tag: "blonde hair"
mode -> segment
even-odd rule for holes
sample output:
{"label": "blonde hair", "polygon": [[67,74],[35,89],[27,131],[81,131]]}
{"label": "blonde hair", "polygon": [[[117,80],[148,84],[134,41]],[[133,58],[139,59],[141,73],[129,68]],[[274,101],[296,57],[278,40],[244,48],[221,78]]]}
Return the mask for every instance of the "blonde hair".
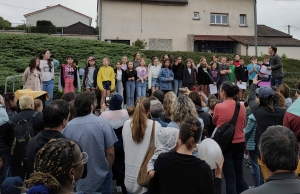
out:
{"label": "blonde hair", "polygon": [[32,107],[33,105],[34,107],[34,102],[33,98],[27,95],[23,96],[22,96],[19,101],[20,108],[21,110],[26,109],[31,109]]}
{"label": "blonde hair", "polygon": [[43,104],[41,100],[39,99],[34,99],[34,109],[36,112],[38,108],[42,107]]}
{"label": "blonde hair", "polygon": [[178,122],[180,123],[187,119],[192,118],[198,118],[198,114],[196,110],[195,104],[193,102],[188,96],[184,95],[181,96],[180,95],[174,103],[173,108],[172,121],[174,122]]}
{"label": "blonde hair", "polygon": [[164,97],[163,103],[164,111],[164,116],[167,118],[171,118],[172,114],[172,111],[173,105],[176,99],[176,94],[174,92],[170,91],[171,92],[167,92]]}
{"label": "blonde hair", "polygon": [[136,102],[136,106],[131,123],[131,128],[133,141],[138,144],[142,142],[144,137],[147,126],[148,116],[147,112],[148,114],[150,107],[150,102],[148,98],[144,97],[140,97]]}

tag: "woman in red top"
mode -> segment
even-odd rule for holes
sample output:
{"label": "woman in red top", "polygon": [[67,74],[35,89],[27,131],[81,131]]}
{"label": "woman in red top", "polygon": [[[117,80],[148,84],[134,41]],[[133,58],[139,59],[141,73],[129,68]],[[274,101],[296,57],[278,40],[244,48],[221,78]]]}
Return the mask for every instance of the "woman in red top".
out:
{"label": "woman in red top", "polygon": [[[224,157],[224,168],[223,166],[224,177],[226,181],[226,193],[234,194],[241,193],[249,188],[244,179],[243,168],[244,144],[244,129],[246,125],[246,114],[245,105],[241,104],[236,125],[235,126],[235,132],[231,146],[223,153]],[[224,102],[216,105],[214,110],[213,121],[217,128],[226,123],[230,122],[234,114],[236,103],[233,99],[239,93],[239,88],[235,85],[230,82],[224,82],[220,90],[220,97]]]}

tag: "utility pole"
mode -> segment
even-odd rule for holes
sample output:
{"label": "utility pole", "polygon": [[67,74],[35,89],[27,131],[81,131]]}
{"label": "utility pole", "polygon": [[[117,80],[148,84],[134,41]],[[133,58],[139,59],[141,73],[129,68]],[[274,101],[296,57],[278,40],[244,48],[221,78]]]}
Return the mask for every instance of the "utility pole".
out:
{"label": "utility pole", "polygon": [[255,27],[254,25],[255,29],[255,55],[258,56],[257,43],[257,0],[254,0],[254,23]]}
{"label": "utility pole", "polygon": [[290,36],[290,30],[291,26],[289,24],[288,26],[288,33]]}

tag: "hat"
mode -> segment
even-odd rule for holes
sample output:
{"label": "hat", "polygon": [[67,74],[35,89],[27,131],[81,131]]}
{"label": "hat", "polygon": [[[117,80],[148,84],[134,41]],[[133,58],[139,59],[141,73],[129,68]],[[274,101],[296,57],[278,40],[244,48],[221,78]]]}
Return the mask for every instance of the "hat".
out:
{"label": "hat", "polygon": [[109,105],[109,110],[120,110],[122,109],[123,97],[119,94],[115,94],[111,97]]}
{"label": "hat", "polygon": [[87,62],[91,61],[89,60],[94,60],[96,59],[92,56],[88,58]]}
{"label": "hat", "polygon": [[268,98],[269,96],[273,96],[274,94],[274,90],[270,87],[261,87],[256,89],[256,95],[257,93],[259,97],[264,98]]}

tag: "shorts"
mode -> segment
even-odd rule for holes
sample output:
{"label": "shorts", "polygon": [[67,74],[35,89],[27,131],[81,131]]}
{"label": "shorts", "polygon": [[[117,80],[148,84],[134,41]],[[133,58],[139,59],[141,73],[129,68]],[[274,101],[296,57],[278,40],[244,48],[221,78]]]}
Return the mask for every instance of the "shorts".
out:
{"label": "shorts", "polygon": [[159,87],[159,79],[157,78],[152,78],[151,83],[151,87]]}
{"label": "shorts", "polygon": [[104,90],[110,90],[111,85],[111,81],[103,81],[102,83]]}
{"label": "shorts", "polygon": [[97,88],[93,87],[93,83],[87,83],[86,86],[87,89],[95,89]]}

